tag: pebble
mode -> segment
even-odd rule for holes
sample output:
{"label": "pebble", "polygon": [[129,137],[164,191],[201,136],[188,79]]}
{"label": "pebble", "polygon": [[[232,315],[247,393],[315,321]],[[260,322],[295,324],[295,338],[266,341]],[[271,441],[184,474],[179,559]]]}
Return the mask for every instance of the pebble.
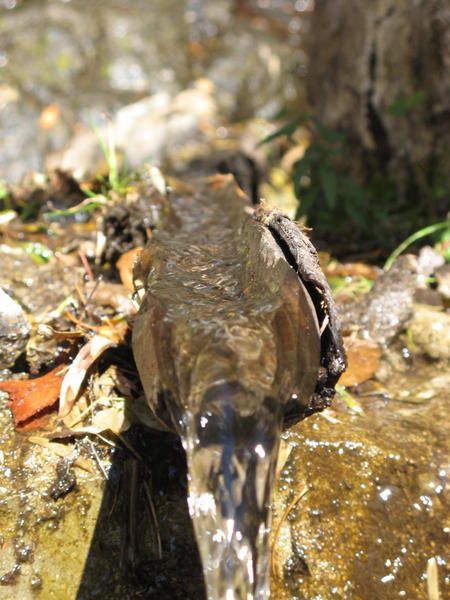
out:
{"label": "pebble", "polygon": [[14,300],[0,287],[0,370],[13,366],[16,360],[25,349],[28,338],[31,330],[31,326],[24,311],[20,305]]}

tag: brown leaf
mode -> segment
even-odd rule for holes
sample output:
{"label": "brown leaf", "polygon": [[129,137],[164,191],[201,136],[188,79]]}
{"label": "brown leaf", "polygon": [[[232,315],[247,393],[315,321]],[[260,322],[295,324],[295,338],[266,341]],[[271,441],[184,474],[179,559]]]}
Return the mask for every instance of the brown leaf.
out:
{"label": "brown leaf", "polygon": [[332,262],[324,267],[324,271],[327,277],[335,276],[344,277],[363,277],[372,280],[376,280],[379,276],[381,272],[379,268],[361,262],[353,263],[344,263]]}
{"label": "brown leaf", "polygon": [[347,355],[348,366],[347,369],[341,377],[339,383],[345,386],[352,386],[363,382],[369,379],[375,374],[379,367],[381,351],[378,345],[371,341],[348,337],[343,339]]}
{"label": "brown leaf", "polygon": [[73,464],[78,467],[90,473],[94,473],[97,471],[88,460],[77,456],[75,446],[52,442],[45,438],[40,437],[30,436],[28,439],[29,442],[40,446],[46,448],[54,453],[58,456],[64,458],[73,459]]}
{"label": "brown leaf", "polygon": [[70,367],[64,379],[61,389],[59,409],[59,416],[64,417],[68,415],[79,393],[86,374],[88,370],[105,350],[115,346],[122,342],[125,336],[128,326],[125,321],[121,321],[113,325],[104,325],[100,327],[98,333],[91,338],[80,350]]}
{"label": "brown leaf", "polygon": [[116,312],[129,316],[133,315],[136,311],[136,307],[130,297],[128,289],[122,284],[101,281],[97,286],[91,300],[94,305],[105,306],[110,306],[115,309]]}
{"label": "brown leaf", "polygon": [[119,259],[116,264],[117,269],[119,270],[120,278],[125,287],[130,291],[134,291],[133,276],[133,269],[141,254],[143,249],[139,247],[128,251],[121,255]]}
{"label": "brown leaf", "polygon": [[26,380],[12,380],[0,382],[0,390],[7,392],[10,396],[10,400],[14,423],[16,429],[23,431],[40,427],[45,424],[47,415],[42,413],[46,412],[55,405],[58,399],[63,379],[61,372],[61,366],[59,366],[43,376]]}

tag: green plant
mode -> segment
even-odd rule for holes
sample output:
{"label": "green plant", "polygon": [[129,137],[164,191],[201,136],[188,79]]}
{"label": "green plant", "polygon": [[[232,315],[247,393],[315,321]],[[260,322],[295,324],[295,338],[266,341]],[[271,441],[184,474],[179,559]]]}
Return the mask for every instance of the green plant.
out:
{"label": "green plant", "polygon": [[48,263],[51,258],[53,254],[52,250],[47,246],[43,244],[36,242],[26,242],[22,244],[22,247],[25,251],[37,265]]}
{"label": "green plant", "polygon": [[416,108],[424,104],[426,97],[425,92],[419,90],[415,91],[408,95],[399,95],[388,107],[387,112],[392,116],[403,116],[409,113]]}
{"label": "green plant", "polygon": [[72,216],[78,214],[84,213],[88,213],[92,212],[98,208],[106,202],[106,198],[101,195],[86,192],[89,197],[92,197],[92,200],[85,199],[77,205],[66,209],[60,209],[49,211],[45,213],[45,217],[49,218],[56,217],[65,217]]}
{"label": "green plant", "polygon": [[107,163],[108,169],[108,173],[106,177],[100,177],[96,179],[99,184],[100,191],[94,191],[87,186],[82,184],[81,187],[88,198],[84,200],[77,205],[66,209],[58,209],[44,213],[46,218],[67,217],[83,213],[89,213],[94,211],[104,204],[108,202],[109,194],[112,191],[120,195],[126,193],[131,175],[127,171],[125,161],[120,168],[119,154],[117,146],[114,125],[110,117],[106,117],[107,124],[105,133],[91,121],[91,127],[97,138],[99,145]]}
{"label": "green plant", "polygon": [[[106,134],[91,121],[91,126],[97,138],[100,147],[108,166],[108,174],[106,180],[102,180],[102,192],[105,196],[111,190],[121,195],[126,189],[129,179],[129,175],[127,171],[126,163],[124,160],[121,168],[120,165],[119,155],[114,125],[110,117],[106,115]],[[85,192],[89,197],[94,197],[97,195],[90,190],[86,189]]]}
{"label": "green plant", "polygon": [[[382,252],[392,249],[411,229],[423,227],[443,214],[443,202],[449,194],[448,178],[441,167],[435,165],[427,171],[425,165],[422,173],[417,165],[409,170],[411,178],[401,190],[394,177],[369,153],[365,162],[351,160],[354,152],[365,152],[358,145],[354,148],[345,135],[326,126],[314,114],[302,113],[265,138],[261,143],[267,143],[279,138],[286,138],[288,142],[295,143],[294,134],[301,127],[308,132],[310,142],[303,155],[293,166],[292,178],[295,195],[299,201],[296,218],[306,218],[307,223],[334,246],[334,252],[346,254],[350,244],[357,242],[357,248],[364,250],[372,248]],[[387,111],[399,118],[407,118],[410,112],[425,102],[425,95],[419,91],[409,96],[399,96]],[[415,178],[420,170],[421,187]]]}
{"label": "green plant", "polygon": [[[386,211],[385,206],[392,197],[392,186],[386,178],[374,177],[370,186],[361,186],[352,175],[348,163],[350,151],[345,135],[327,127],[314,115],[306,113],[294,119],[264,139],[262,143],[266,143],[283,136],[292,142],[294,133],[300,126],[308,130],[311,140],[302,158],[295,163],[292,175],[295,195],[300,200],[296,217],[300,218],[306,216],[310,224],[319,228],[325,233],[334,233],[338,229],[340,234],[356,229],[364,233],[373,233],[373,217],[384,218]],[[383,201],[374,202],[380,187],[384,188]]]}
{"label": "green plant", "polygon": [[343,297],[350,297],[355,299],[369,292],[373,285],[374,281],[362,276],[354,277],[351,278],[339,276],[331,276],[327,278],[335,298],[336,299]]}
{"label": "green plant", "polygon": [[[389,269],[397,258],[411,245],[420,239],[431,235],[439,231],[443,231],[443,234],[441,238],[441,242],[450,239],[450,218],[448,220],[427,226],[415,232],[405,239],[390,255],[386,261],[384,267],[385,271]],[[448,259],[444,254],[447,261]]]}
{"label": "green plant", "polygon": [[8,211],[12,209],[11,205],[11,201],[9,191],[6,182],[0,179],[0,202],[1,210],[4,211]]}

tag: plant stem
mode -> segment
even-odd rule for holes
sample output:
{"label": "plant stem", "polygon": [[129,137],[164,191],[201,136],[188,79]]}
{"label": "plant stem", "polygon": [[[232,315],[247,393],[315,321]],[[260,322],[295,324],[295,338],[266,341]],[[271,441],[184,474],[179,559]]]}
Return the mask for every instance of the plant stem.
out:
{"label": "plant stem", "polygon": [[385,271],[389,270],[394,262],[403,252],[407,248],[412,244],[418,240],[434,233],[437,231],[448,228],[450,229],[450,219],[445,221],[441,222],[430,225],[419,230],[412,234],[401,243],[390,255],[386,261],[384,268]]}

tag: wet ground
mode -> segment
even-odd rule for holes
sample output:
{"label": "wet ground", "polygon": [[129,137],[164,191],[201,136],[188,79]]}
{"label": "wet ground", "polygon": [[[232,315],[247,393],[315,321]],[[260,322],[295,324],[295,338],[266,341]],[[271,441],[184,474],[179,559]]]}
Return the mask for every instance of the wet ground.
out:
{"label": "wet ground", "polygon": [[286,444],[293,450],[281,475],[276,502],[278,517],[301,490],[306,493],[294,506],[280,531],[276,552],[275,598],[427,599],[434,597],[427,584],[428,560],[435,558],[437,565],[442,598],[446,597],[450,585],[449,554],[449,429],[446,420],[450,374],[448,368],[442,372],[433,365],[422,365],[419,371],[407,372],[387,382],[384,395],[361,398],[364,415],[352,416],[336,407],[335,421],[330,422],[323,416],[314,416],[285,435]]}
{"label": "wet ground", "polygon": [[[309,418],[283,434],[282,464],[275,493],[271,584],[275,598],[327,599],[432,598],[438,588],[444,596],[450,583],[448,567],[449,427],[446,417],[450,371],[446,355],[449,318],[438,290],[421,287],[440,307],[414,303],[415,259],[404,257],[411,270],[405,270],[401,294],[410,289],[400,311],[390,310],[391,319],[386,321],[384,307],[391,306],[399,278],[394,266],[392,273],[366,268],[365,274],[379,278],[373,290],[359,300],[368,306],[378,306],[369,320],[347,304],[344,332],[357,337],[369,364],[369,372],[351,361],[349,369],[353,379],[346,391],[342,389],[332,409]],[[203,599],[204,591],[200,562],[187,509],[185,457],[179,442],[169,434],[128,427],[127,422],[147,421],[128,339],[120,339],[93,364],[84,392],[62,423],[53,412],[48,422],[27,433],[15,432],[6,393],[1,395],[0,506],[1,555],[0,597],[5,598],[149,598]],[[125,188],[124,197],[111,192],[110,206],[97,208],[97,215],[79,224],[73,216],[40,228],[15,218],[4,232],[2,286],[29,325],[22,340],[6,335],[1,346],[18,353],[2,372],[2,380],[42,372],[75,356],[79,349],[100,340],[99,324],[114,330],[114,318],[134,312],[124,301],[128,293],[113,263],[144,239],[140,220],[129,217],[126,239],[119,238],[111,215],[131,215],[148,190],[148,205],[161,211],[170,209],[151,200],[160,197],[154,186],[161,183],[153,171],[146,169],[140,181]],[[117,253],[95,253],[98,227],[117,241]],[[41,253],[28,253],[26,243],[37,237],[51,253],[46,263]],[[389,340],[389,347],[363,339],[377,331]],[[355,265],[337,265],[334,272],[357,272]],[[30,424],[15,415],[17,428]],[[181,193],[188,187],[170,182]],[[440,315],[434,328],[433,315]],[[45,201],[40,214],[47,212]]]}
{"label": "wet ground", "polygon": [[[429,365],[412,374],[410,370],[387,383],[382,395],[358,398],[365,414],[355,416],[339,401],[334,411],[312,417],[284,434],[283,455],[289,455],[279,477],[275,497],[273,594],[275,598],[365,599],[433,598],[427,590],[427,565],[435,557],[442,599],[450,585],[449,560],[449,427],[446,418],[450,373]],[[136,433],[131,443],[148,457],[147,465],[161,537],[162,559],[158,558],[150,526],[133,570],[123,555],[123,523],[129,516],[126,505],[130,483],[124,476],[134,456],[125,450],[107,451],[107,447],[93,438],[98,458],[92,456],[91,441],[82,440],[80,451],[92,473],[75,466],[76,489],[56,500],[49,495],[56,481],[56,467],[60,459],[52,449],[42,449],[42,433],[27,438],[14,433],[8,409],[2,408],[1,498],[2,570],[0,598],[136,598],[203,598],[201,570],[187,511],[183,449],[176,442],[159,434],[147,435],[144,443]],[[150,520],[146,510],[136,513],[141,527]],[[110,478],[106,484],[99,467],[98,460]],[[277,530],[282,514],[284,524]]]}
{"label": "wet ground", "polygon": [[[201,155],[201,173],[213,139],[216,149],[253,149],[267,132],[267,120],[281,108],[302,98],[302,37],[307,25],[309,2],[279,2],[275,11],[265,2],[159,2],[130,2],[6,0],[0,3],[0,179],[16,182],[31,171],[69,159],[104,172],[105,165],[90,123],[102,123],[101,113],[129,109],[115,117],[123,148],[137,163],[149,157],[185,173],[192,158]],[[450,375],[448,360],[449,304],[436,299],[436,290],[427,289],[420,305],[411,301],[409,313],[398,315],[392,348],[382,348],[383,357],[357,388],[349,388],[350,398],[343,393],[333,408],[298,425],[284,435],[284,462],[274,500],[272,591],[276,600],[393,600],[398,598],[433,600],[445,598],[449,588],[449,456],[448,394]],[[185,457],[178,441],[161,433],[144,433],[142,428],[114,435],[99,428],[54,440],[55,421],[27,434],[15,432],[6,394],[0,396],[0,599],[160,598],[202,600],[204,592],[201,568],[186,505]],[[114,263],[121,254],[146,240],[153,222],[149,213],[137,236],[133,218],[128,236],[113,246],[118,224],[128,233],[129,221],[118,208],[104,231],[109,244],[103,254],[98,251],[100,223],[83,213],[49,223],[41,214],[25,223],[2,223],[0,285],[15,303],[9,315],[22,324],[22,338],[0,330],[1,343],[7,346],[1,380],[42,372],[75,353],[93,335],[73,325],[65,310],[97,327],[102,319],[131,313]],[[94,369],[93,390],[83,409],[101,397],[95,381],[113,363],[125,365],[124,375],[134,381],[126,343]],[[45,190],[32,197],[49,212],[81,202],[83,195],[67,200],[67,193],[50,194],[40,177],[30,185]],[[93,289],[85,261],[97,274],[98,261],[112,263],[100,270],[105,282],[120,286],[96,291],[87,311],[86,300]],[[69,339],[44,339],[36,333],[40,325],[79,335]],[[102,398],[96,409],[109,410],[116,401]],[[54,254],[43,258],[45,250],[25,245],[39,241]],[[108,389],[123,404],[124,390]],[[136,198],[136,189],[127,191],[127,204]],[[365,327],[351,329],[349,335],[359,335]],[[95,161],[85,150],[93,147]],[[93,425],[86,416],[81,425]],[[285,204],[288,194],[281,184]],[[152,130],[153,136],[137,135]]]}

